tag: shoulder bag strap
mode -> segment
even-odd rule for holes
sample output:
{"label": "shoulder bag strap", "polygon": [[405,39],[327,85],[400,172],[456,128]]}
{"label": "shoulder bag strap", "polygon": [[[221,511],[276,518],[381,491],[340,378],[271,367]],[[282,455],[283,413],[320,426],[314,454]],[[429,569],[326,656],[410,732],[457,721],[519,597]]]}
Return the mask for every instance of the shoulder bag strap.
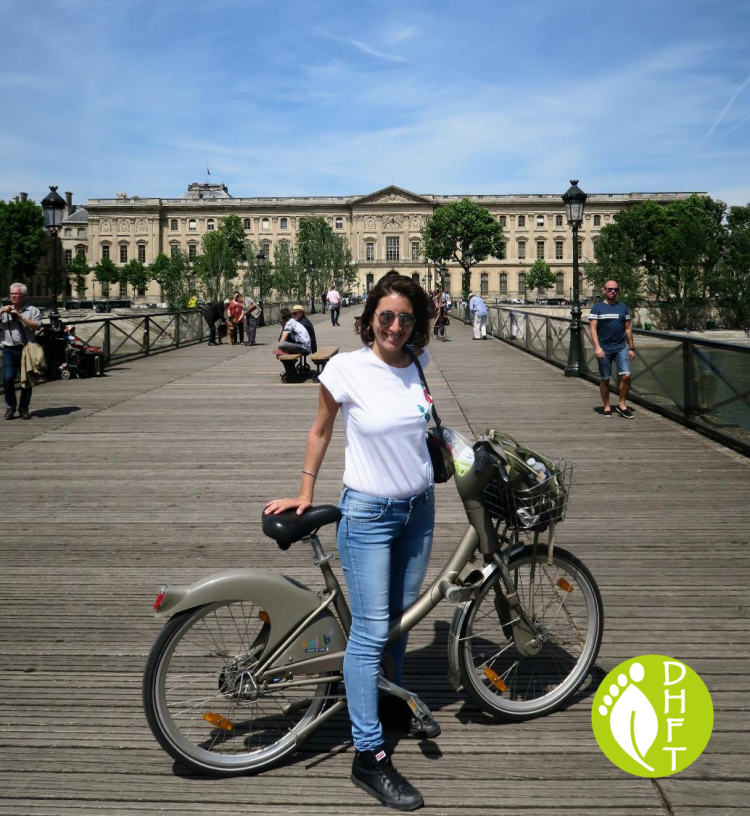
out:
{"label": "shoulder bag strap", "polygon": [[[432,397],[430,390],[425,378],[423,370],[418,358],[410,347],[404,346],[404,350],[415,365],[418,371],[422,385],[426,392]],[[432,414],[439,433],[442,437],[441,428],[441,423],[433,398],[432,410]]]}

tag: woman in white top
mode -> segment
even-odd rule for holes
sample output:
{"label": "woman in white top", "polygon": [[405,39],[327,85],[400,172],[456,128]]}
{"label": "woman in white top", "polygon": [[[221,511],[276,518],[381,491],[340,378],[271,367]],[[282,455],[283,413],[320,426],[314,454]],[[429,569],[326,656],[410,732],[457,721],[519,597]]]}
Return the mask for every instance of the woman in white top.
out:
{"label": "woman in white top", "polygon": [[[378,713],[378,675],[391,619],[398,616],[419,594],[430,555],[434,522],[433,473],[424,435],[431,416],[432,401],[422,386],[418,370],[403,347],[408,343],[425,368],[428,362],[430,299],[418,284],[403,275],[387,275],[370,291],[362,316],[356,319],[355,328],[364,343],[361,349],[333,357],[321,374],[318,411],[308,437],[299,496],[268,502],[265,513],[279,513],[295,508],[300,515],[312,505],[315,482],[331,437],[336,414],[342,410],[346,439],[344,485],[340,505],[343,514],[336,538],[350,599],[352,626],[343,667],[355,749],[351,781],[388,806],[409,811],[423,805],[422,795],[395,770],[383,745],[383,732]],[[406,636],[386,649],[395,682],[400,684],[406,644]],[[435,722],[430,736],[440,731]]]}

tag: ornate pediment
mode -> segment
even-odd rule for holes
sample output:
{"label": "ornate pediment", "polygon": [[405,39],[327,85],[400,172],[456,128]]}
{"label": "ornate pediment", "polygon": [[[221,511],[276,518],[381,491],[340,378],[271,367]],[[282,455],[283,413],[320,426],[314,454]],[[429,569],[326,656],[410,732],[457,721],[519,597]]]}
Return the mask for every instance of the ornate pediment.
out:
{"label": "ornate pediment", "polygon": [[427,204],[434,207],[434,202],[430,199],[411,192],[399,187],[391,185],[373,193],[353,200],[350,205],[355,206],[365,204],[369,205],[374,204]]}

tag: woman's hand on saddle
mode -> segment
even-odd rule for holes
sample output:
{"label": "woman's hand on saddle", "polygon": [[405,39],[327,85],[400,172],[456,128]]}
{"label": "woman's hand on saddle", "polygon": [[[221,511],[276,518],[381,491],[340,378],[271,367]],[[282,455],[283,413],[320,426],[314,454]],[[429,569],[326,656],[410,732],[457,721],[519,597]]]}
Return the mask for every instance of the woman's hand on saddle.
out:
{"label": "woman's hand on saddle", "polygon": [[279,514],[291,510],[296,509],[298,515],[302,514],[313,505],[310,498],[305,496],[299,496],[296,498],[286,498],[273,500],[267,503],[264,509],[264,514]]}

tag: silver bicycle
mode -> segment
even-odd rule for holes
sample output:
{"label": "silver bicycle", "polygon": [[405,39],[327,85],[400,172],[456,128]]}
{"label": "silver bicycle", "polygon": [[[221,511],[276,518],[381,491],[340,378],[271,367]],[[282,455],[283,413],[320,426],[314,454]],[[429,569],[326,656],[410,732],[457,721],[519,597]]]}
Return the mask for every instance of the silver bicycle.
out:
{"label": "silver bicycle", "polygon": [[[215,574],[188,586],[162,585],[154,605],[155,616],[168,619],[149,654],[142,685],[147,720],[158,742],[173,758],[201,772],[222,775],[258,772],[271,767],[296,750],[318,727],[347,706],[342,665],[351,618],[345,595],[316,533],[341,518],[336,506],[316,506],[299,517],[294,511],[262,519],[264,531],[284,549],[301,540],[312,545],[314,562],[321,570],[325,588],[314,590],[289,577],[264,569],[238,569]],[[594,578],[578,557],[554,545],[554,527],[564,519],[572,482],[572,463],[548,459],[529,483],[514,482],[507,450],[491,435],[471,444],[444,426],[456,467],[455,481],[470,525],[440,574],[399,618],[392,621],[390,641],[413,628],[444,600],[455,606],[448,644],[448,678],[457,691],[462,688],[485,711],[501,720],[519,721],[545,715],[563,706],[584,681],[596,659],[603,632],[602,600]],[[385,659],[379,682],[381,690],[405,700],[418,720],[431,722],[430,710],[416,694],[393,683]]]}

